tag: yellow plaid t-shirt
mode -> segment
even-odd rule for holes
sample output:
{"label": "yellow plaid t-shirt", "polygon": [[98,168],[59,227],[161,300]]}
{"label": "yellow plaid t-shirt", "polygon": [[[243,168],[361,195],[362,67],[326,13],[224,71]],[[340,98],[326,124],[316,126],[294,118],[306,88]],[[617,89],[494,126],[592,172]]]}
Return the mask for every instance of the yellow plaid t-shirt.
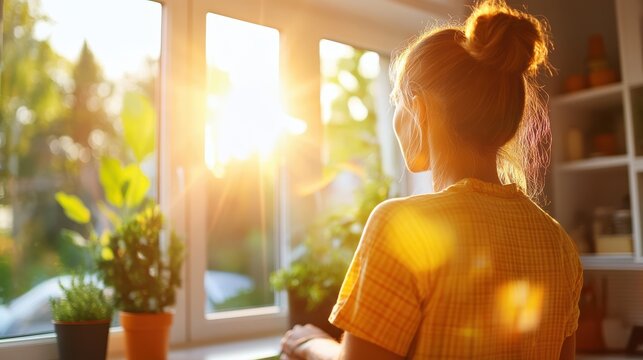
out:
{"label": "yellow plaid t-shirt", "polygon": [[465,179],[439,193],[391,200],[382,203],[371,214],[329,320],[339,328],[399,355],[412,359],[558,359],[564,339],[576,331],[578,316],[578,301],[582,284],[582,268],[573,243],[559,224],[536,205],[514,185],[497,185],[474,179]]}

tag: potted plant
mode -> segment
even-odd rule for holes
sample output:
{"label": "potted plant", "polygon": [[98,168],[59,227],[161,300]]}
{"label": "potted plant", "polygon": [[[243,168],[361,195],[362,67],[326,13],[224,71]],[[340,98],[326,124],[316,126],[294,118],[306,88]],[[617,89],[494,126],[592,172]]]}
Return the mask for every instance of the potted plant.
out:
{"label": "potted plant", "polygon": [[64,286],[62,282],[58,282],[63,292],[63,296],[59,299],[51,298],[50,303],[57,340],[59,355],[61,359],[79,360],[90,359],[105,359],[108,339],[108,334],[113,310],[111,302],[106,298],[101,287],[94,282],[82,276],[73,276],[68,286]]}
{"label": "potted plant", "polygon": [[164,219],[158,206],[150,205],[117,228],[104,242],[97,265],[104,282],[114,290],[114,304],[120,311],[120,320],[125,333],[126,357],[130,359],[165,359],[168,349],[168,337],[173,315],[167,309],[175,303],[175,290],[181,284],[180,271],[184,257],[184,244],[174,233],[170,234],[167,246],[162,245],[161,235],[164,224]]}
{"label": "potted plant", "polygon": [[101,158],[98,173],[104,200],[98,200],[94,208],[88,208],[79,196],[60,191],[54,196],[67,217],[86,230],[84,234],[68,229],[63,230],[63,235],[71,237],[74,243],[87,247],[105,285],[114,288],[114,306],[121,310],[120,319],[125,332],[127,359],[164,359],[168,346],[167,342],[172,316],[168,309],[175,301],[175,290],[180,284],[179,273],[184,255],[183,243],[172,232],[166,245],[161,239],[164,220],[157,203],[147,196],[151,182],[143,170],[142,163],[155,153],[154,125],[156,117],[153,106],[143,94],[127,93],[124,98],[121,116],[124,137],[131,163],[123,163],[119,159],[107,156]]}
{"label": "potted plant", "polygon": [[336,338],[340,337],[342,332],[327,321],[335,303],[342,283],[367,220],[373,208],[389,196],[389,180],[368,180],[357,195],[355,205],[337,209],[331,213],[311,223],[304,233],[303,237],[293,250],[296,255],[289,267],[278,270],[271,275],[270,281],[275,290],[286,290],[288,295],[290,325],[310,323],[320,328]]}

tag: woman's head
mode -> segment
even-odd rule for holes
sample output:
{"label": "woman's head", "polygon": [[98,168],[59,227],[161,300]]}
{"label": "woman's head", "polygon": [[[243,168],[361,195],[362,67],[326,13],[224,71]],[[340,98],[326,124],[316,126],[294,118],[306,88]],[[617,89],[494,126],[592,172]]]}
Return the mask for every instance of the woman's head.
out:
{"label": "woman's head", "polygon": [[547,67],[548,39],[545,25],[531,15],[510,8],[502,1],[486,1],[477,6],[463,26],[434,29],[421,35],[396,58],[392,68],[394,87],[392,97],[396,106],[395,128],[410,171],[419,171],[431,168],[437,177],[458,159],[496,156],[499,175],[504,182],[516,182],[531,195],[537,195],[542,188],[541,171],[547,162],[549,129],[541,90],[534,78],[541,67]]}

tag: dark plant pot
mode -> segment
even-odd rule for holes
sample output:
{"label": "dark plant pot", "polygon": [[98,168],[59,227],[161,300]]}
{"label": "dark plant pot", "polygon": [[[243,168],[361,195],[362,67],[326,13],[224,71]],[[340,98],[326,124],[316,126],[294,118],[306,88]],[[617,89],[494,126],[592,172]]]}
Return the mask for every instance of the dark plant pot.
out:
{"label": "dark plant pot", "polygon": [[323,330],[333,337],[338,340],[344,331],[328,322],[328,318],[335,304],[339,290],[332,292],[330,296],[316,307],[311,310],[307,309],[307,299],[300,297],[294,291],[288,290],[289,316],[289,320],[291,329],[295,325],[299,324],[300,325],[311,324]]}
{"label": "dark plant pot", "polygon": [[106,354],[110,324],[110,320],[103,320],[101,321],[75,322],[54,322],[55,331],[57,336],[57,341],[60,360],[77,360],[96,359],[98,360],[106,358]]}

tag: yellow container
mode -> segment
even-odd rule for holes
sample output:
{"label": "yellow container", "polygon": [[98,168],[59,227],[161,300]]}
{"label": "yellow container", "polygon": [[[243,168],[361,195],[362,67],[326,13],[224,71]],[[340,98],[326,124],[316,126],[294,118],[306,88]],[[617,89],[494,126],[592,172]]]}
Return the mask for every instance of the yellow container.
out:
{"label": "yellow container", "polygon": [[595,249],[597,254],[617,254],[615,253],[624,254],[622,253],[629,254],[633,253],[633,243],[631,234],[619,234],[617,235],[600,235],[596,237],[595,242]]}

